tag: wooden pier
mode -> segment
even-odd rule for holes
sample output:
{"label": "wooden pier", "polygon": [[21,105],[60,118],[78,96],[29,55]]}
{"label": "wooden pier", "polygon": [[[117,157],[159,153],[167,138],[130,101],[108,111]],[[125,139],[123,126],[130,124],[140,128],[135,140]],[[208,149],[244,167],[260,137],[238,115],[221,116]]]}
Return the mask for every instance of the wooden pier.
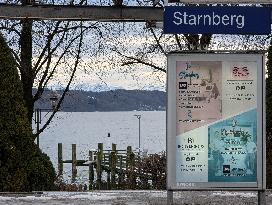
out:
{"label": "wooden pier", "polygon": [[142,165],[143,157],[140,157],[139,153],[134,153],[131,146],[128,146],[126,150],[117,150],[116,144],[112,144],[112,150],[103,150],[103,143],[98,143],[98,147],[96,151],[89,151],[89,155],[88,160],[81,160],[77,159],[76,152],[76,144],[72,144],[72,152],[70,160],[63,160],[63,150],[62,143],[58,143],[58,175],[63,177],[63,164],[68,163],[72,164],[72,176],[71,181],[73,184],[76,180],[77,174],[77,167],[81,166],[85,166],[89,167],[89,190],[93,190],[95,189],[100,190],[123,189],[130,189],[149,188],[150,186],[149,182],[156,182],[153,180],[158,178],[158,174],[163,176],[165,179],[165,173],[151,173],[155,171],[145,169]]}

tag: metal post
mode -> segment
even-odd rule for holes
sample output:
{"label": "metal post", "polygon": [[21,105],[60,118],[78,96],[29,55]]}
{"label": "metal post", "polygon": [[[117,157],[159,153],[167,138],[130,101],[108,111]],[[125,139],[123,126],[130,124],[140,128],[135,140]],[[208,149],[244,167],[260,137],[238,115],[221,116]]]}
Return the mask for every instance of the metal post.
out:
{"label": "metal post", "polygon": [[141,115],[133,115],[136,116],[139,121],[139,132],[138,130],[139,136],[139,142],[138,146],[139,150],[139,154],[140,154],[141,140],[140,139],[141,135],[140,130],[140,125]]}
{"label": "metal post", "polygon": [[167,205],[173,205],[173,191],[171,190],[167,190]]}
{"label": "metal post", "polygon": [[141,116],[138,117],[139,121],[139,152],[140,150],[141,145],[140,140],[141,142],[140,138],[141,134],[140,133],[140,124]]}
{"label": "metal post", "polygon": [[258,191],[258,205],[266,205],[266,194],[265,190],[260,190],[262,191]]}
{"label": "metal post", "polygon": [[42,114],[41,116],[41,111],[49,111],[47,112],[53,111],[55,110],[59,99],[59,94],[55,91],[51,93],[50,102],[51,100],[52,108],[46,109],[41,108],[43,109],[38,108],[34,110],[36,111],[34,113],[35,117],[36,130],[37,136],[37,145],[39,148],[39,134],[38,134],[40,129],[39,128],[40,123],[41,125],[41,120]]}

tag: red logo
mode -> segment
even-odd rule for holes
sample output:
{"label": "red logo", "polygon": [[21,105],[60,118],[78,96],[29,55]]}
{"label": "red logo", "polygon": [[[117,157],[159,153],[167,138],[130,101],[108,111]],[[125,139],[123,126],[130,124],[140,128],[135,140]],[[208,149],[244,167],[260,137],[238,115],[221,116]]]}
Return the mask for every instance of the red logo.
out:
{"label": "red logo", "polygon": [[248,78],[250,74],[249,69],[245,66],[241,67],[235,66],[232,68],[232,76],[233,78],[246,79]]}

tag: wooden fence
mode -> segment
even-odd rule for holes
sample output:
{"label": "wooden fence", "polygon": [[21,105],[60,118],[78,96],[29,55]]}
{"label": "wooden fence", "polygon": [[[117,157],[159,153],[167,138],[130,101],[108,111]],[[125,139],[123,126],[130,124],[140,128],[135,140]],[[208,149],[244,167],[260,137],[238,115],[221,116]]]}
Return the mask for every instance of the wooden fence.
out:
{"label": "wooden fence", "polygon": [[72,160],[63,160],[63,154],[62,143],[58,143],[58,175],[61,176],[63,175],[63,163],[72,163],[72,183],[76,181],[77,171],[77,167],[81,166],[85,166],[89,167],[89,190],[98,189],[136,189],[137,184],[137,180],[141,179],[143,181],[147,184],[149,179],[150,180],[154,179],[154,175],[143,170],[139,168],[140,167],[135,164],[139,163],[140,157],[139,153],[134,153],[131,146],[128,146],[126,150],[117,150],[116,144],[112,144],[112,150],[103,150],[103,143],[99,143],[97,151],[89,151],[89,160],[81,160],[77,159],[76,152],[76,144],[72,144]]}

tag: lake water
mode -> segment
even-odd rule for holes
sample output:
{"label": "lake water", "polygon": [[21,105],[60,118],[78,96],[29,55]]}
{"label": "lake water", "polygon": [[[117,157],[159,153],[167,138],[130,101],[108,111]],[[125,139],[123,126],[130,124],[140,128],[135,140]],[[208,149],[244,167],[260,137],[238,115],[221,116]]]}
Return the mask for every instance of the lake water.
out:
{"label": "lake water", "polygon": [[[88,159],[88,150],[97,149],[97,143],[104,143],[104,149],[108,149],[111,147],[111,143],[117,143],[117,149],[126,149],[126,147],[130,145],[134,149],[138,148],[139,132],[139,121],[135,115],[141,115],[141,149],[148,149],[148,153],[157,153],[166,150],[166,111],[133,111],[129,112],[58,112],[48,128],[44,132],[40,134],[40,147],[51,159],[56,169],[57,167],[57,143],[63,143],[63,160],[71,159],[71,144],[77,144],[77,159]],[[79,173],[79,178],[84,181],[87,180],[86,171],[83,167]],[[64,169],[70,176],[71,164],[67,164]],[[46,121],[46,119],[49,114],[43,113],[42,123]],[[110,133],[110,137],[108,137],[108,133]]]}

